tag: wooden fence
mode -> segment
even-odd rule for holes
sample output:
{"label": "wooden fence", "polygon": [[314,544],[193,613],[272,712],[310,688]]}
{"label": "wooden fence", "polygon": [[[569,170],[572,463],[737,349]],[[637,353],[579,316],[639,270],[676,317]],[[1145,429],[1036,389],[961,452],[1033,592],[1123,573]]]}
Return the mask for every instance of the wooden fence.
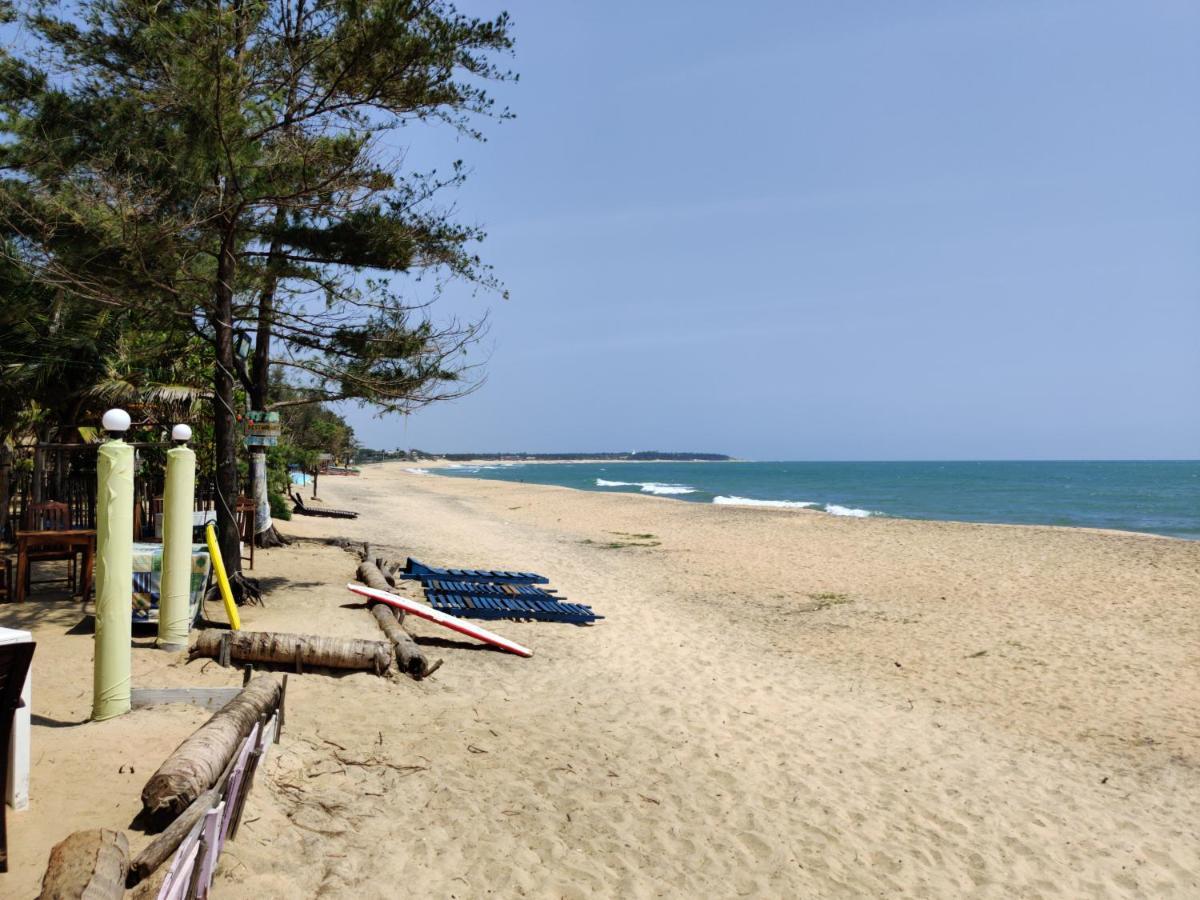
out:
{"label": "wooden fence", "polygon": [[268,722],[256,724],[241,745],[237,761],[229,777],[221,800],[200,819],[180,845],[170,863],[167,874],[158,894],[158,900],[188,900],[208,897],[217,862],[226,842],[235,838],[239,827],[246,798],[252,786],[255,774],[271,744],[278,741],[282,708],[277,708]]}

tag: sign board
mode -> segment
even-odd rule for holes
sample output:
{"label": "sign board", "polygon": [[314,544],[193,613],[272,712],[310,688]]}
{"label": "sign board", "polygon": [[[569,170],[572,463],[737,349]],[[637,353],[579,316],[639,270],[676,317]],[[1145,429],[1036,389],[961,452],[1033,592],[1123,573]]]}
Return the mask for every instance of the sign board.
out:
{"label": "sign board", "polygon": [[247,414],[245,421],[246,431],[245,442],[246,446],[275,446],[278,442],[281,432],[279,412],[266,412],[252,411]]}

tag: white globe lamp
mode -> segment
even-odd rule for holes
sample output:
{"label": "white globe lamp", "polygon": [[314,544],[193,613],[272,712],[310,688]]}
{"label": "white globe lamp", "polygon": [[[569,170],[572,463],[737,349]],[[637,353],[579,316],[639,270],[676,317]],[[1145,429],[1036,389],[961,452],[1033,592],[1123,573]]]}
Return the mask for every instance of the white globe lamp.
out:
{"label": "white globe lamp", "polygon": [[103,429],[115,437],[118,437],[129,429],[131,424],[131,418],[127,412],[118,408],[113,408],[105,412],[102,418],[102,425]]}

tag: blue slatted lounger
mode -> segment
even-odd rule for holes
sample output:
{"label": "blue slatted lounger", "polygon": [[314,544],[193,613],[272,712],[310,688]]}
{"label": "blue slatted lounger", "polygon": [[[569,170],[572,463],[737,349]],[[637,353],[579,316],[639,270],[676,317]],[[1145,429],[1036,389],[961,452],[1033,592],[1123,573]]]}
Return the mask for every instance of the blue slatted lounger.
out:
{"label": "blue slatted lounger", "polygon": [[427,566],[409,557],[401,575],[404,579],[425,581],[430,578],[468,582],[510,583],[515,584],[547,584],[550,580],[536,573],[503,571],[460,569],[449,569]]}
{"label": "blue slatted lounger", "polygon": [[463,618],[488,619],[527,619],[582,624],[590,623],[602,618],[589,607],[581,604],[566,603],[556,599],[517,597],[474,596],[452,593],[431,593],[427,591],[426,598],[433,608]]}
{"label": "blue slatted lounger", "polygon": [[469,582],[431,578],[423,579],[423,585],[427,592],[467,594],[473,596],[498,596],[502,597],[521,596],[546,596],[554,594],[553,589],[543,588],[528,584],[477,582]]}
{"label": "blue slatted lounger", "polygon": [[435,609],[464,618],[491,619],[527,619],[585,624],[601,619],[589,606],[567,602],[549,589],[534,586],[548,583],[548,579],[535,573],[483,570],[471,570],[431,567],[408,557],[402,578],[421,581],[427,600]]}

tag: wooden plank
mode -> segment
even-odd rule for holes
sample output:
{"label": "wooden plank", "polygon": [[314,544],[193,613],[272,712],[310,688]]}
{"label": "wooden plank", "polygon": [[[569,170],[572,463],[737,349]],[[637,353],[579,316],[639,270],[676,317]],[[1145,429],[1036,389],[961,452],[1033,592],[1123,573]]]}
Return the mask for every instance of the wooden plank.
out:
{"label": "wooden plank", "polygon": [[214,711],[218,710],[240,693],[241,688],[232,687],[228,688],[131,688],[131,706],[135,709],[170,703],[187,703]]}
{"label": "wooden plank", "polygon": [[157,900],[181,900],[189,884],[196,856],[197,846],[204,822],[202,818],[197,821],[192,830],[182,843],[173,858],[167,874],[160,888]]}
{"label": "wooden plank", "polygon": [[198,859],[199,871],[195,894],[197,898],[207,897],[218,857],[223,843],[219,838],[226,805],[223,802],[205,815],[202,832],[205,852],[202,857]]}

